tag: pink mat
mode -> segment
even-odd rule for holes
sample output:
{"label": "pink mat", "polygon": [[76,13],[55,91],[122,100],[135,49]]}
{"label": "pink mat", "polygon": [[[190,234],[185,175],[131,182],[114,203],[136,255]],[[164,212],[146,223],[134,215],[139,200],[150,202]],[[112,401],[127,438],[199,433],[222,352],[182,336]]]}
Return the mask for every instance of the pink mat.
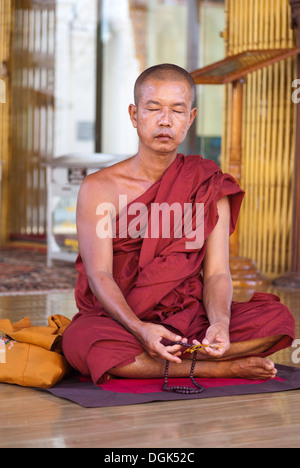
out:
{"label": "pink mat", "polygon": [[[162,391],[162,379],[142,379],[138,380],[116,379],[111,379],[106,383],[99,386],[104,390],[107,391],[122,393],[135,393],[139,394],[148,393],[156,393]],[[242,385],[257,385],[266,383],[267,381],[239,379],[218,379],[198,378],[194,380],[206,389],[218,387],[224,387]],[[194,387],[190,379],[188,378],[168,378],[168,385],[170,387],[177,386]],[[278,377],[277,376],[274,380],[283,382],[284,380]]]}

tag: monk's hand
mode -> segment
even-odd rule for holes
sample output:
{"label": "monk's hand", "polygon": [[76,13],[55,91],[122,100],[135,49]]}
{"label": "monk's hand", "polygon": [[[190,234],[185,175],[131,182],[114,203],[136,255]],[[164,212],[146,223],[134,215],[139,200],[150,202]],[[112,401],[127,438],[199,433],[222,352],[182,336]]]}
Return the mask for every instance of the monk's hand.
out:
{"label": "monk's hand", "polygon": [[205,338],[202,343],[203,345],[207,346],[205,349],[206,353],[212,357],[219,358],[223,356],[229,349],[230,345],[229,328],[227,324],[221,321],[213,324],[208,328]]}
{"label": "monk's hand", "polygon": [[155,324],[147,323],[143,323],[143,325],[140,329],[138,335],[136,335],[138,339],[149,356],[153,358],[157,358],[170,361],[171,362],[178,363],[182,362],[179,356],[183,353],[181,352],[182,346],[180,345],[170,345],[164,346],[161,342],[163,338],[164,338],[172,342],[182,342],[186,343],[188,341],[182,337],[171,332],[163,326]]}

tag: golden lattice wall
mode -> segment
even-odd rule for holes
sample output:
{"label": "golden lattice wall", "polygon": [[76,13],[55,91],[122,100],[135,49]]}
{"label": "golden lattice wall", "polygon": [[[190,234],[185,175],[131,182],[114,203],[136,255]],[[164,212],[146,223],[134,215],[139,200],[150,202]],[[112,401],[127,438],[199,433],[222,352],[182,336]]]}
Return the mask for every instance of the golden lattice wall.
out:
{"label": "golden lattice wall", "polygon": [[4,242],[8,235],[9,196],[9,184],[8,179],[9,175],[10,153],[10,117],[11,107],[10,84],[9,74],[10,66],[10,55],[12,23],[12,6],[10,0],[0,0],[0,245]]}
{"label": "golden lattice wall", "polygon": [[[243,146],[242,165],[242,185],[246,192],[246,196],[240,218],[240,255],[255,260],[263,273],[271,277],[276,276],[288,270],[290,266],[291,252],[293,183],[296,107],[292,100],[292,83],[296,76],[296,61],[292,58],[249,75],[244,86]],[[225,34],[227,56],[253,49],[278,49],[295,47],[294,36],[291,25],[289,0],[226,0],[226,10],[227,26]],[[224,120],[222,164],[224,169],[228,171],[228,159],[230,143],[230,86],[225,90],[225,116]]]}
{"label": "golden lattice wall", "polygon": [[49,0],[45,2],[41,0],[14,0],[15,9],[13,35],[12,39],[13,47],[11,59],[12,77],[12,128],[13,136],[12,143],[10,180],[11,194],[11,206],[10,233],[18,235],[46,235],[46,209],[47,203],[46,170],[45,163],[53,156],[54,132],[54,88],[55,46],[55,0]]}

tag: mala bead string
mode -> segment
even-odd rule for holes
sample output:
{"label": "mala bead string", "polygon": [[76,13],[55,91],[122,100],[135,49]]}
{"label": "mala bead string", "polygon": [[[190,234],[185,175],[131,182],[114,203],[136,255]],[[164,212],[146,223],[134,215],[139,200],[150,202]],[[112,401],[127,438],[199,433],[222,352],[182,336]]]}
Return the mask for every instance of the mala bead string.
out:
{"label": "mala bead string", "polygon": [[[208,345],[193,345],[180,342],[176,342],[173,344],[177,344],[189,348],[184,352],[189,352],[193,354],[192,363],[190,373],[190,378],[195,388],[191,387],[179,386],[168,387],[168,383],[169,361],[166,361],[165,374],[164,380],[163,391],[172,392],[182,394],[198,394],[204,391],[206,389],[197,383],[194,377],[194,372],[196,364],[197,351],[200,349],[204,349],[210,346]],[[217,349],[221,348],[218,346],[212,346],[213,348]]]}
{"label": "mala bead string", "polygon": [[182,394],[197,394],[203,392],[205,389],[195,381],[194,376],[194,371],[196,363],[197,350],[193,354],[193,359],[190,374],[190,378],[192,382],[196,388],[191,387],[179,386],[168,387],[168,381],[169,361],[166,361],[165,373],[163,389],[164,391],[177,393]]}
{"label": "mala bead string", "polygon": [[198,345],[194,345],[186,343],[180,342],[174,342],[173,345],[180,345],[187,348],[189,348],[184,351],[186,352],[193,353],[196,351],[210,347],[214,349],[219,349],[222,347],[218,345],[206,345],[202,344]]}

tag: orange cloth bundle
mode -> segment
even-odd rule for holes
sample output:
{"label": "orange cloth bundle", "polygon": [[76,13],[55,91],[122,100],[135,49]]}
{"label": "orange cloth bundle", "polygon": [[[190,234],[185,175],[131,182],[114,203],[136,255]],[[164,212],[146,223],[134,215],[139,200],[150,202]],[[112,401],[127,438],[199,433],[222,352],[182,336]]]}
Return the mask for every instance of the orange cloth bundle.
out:
{"label": "orange cloth bundle", "polygon": [[4,334],[4,337],[0,338],[0,382],[15,384],[28,387],[49,388],[53,386],[57,383],[69,372],[70,368],[66,360],[62,354],[61,347],[62,334],[69,325],[71,321],[62,315],[53,315],[48,320],[48,326],[42,327],[36,327],[32,326],[29,318],[25,318],[13,325],[9,319],[0,320],[0,334]]}

